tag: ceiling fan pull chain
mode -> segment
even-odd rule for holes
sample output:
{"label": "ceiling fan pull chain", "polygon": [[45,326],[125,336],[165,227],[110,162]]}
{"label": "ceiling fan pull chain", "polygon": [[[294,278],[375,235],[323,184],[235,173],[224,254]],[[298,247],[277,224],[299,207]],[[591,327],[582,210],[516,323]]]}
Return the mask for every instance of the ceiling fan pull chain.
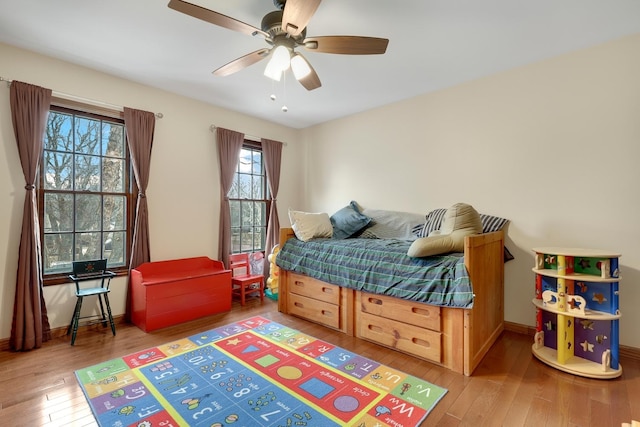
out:
{"label": "ceiling fan pull chain", "polygon": [[288,110],[288,108],[286,104],[287,102],[287,91],[286,93],[287,79],[286,77],[287,73],[285,72],[283,72],[283,99],[284,103],[282,107],[282,110],[285,114]]}

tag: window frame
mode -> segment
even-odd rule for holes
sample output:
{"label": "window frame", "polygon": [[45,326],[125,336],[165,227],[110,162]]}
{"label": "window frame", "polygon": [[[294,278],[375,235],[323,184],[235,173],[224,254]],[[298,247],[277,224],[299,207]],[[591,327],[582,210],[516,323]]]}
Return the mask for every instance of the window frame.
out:
{"label": "window frame", "polygon": [[[136,201],[138,190],[133,174],[130,152],[127,141],[126,129],[123,116],[109,115],[101,111],[97,112],[93,111],[93,107],[75,103],[71,106],[53,103],[48,110],[65,114],[121,124],[124,129],[124,175],[123,183],[125,190],[122,194],[125,198],[126,212],[124,217],[125,225],[125,243],[124,265],[120,266],[109,266],[109,270],[114,272],[118,276],[128,276],[132,237],[135,218]],[[49,190],[44,189],[44,171],[46,166],[44,157],[45,149],[44,144],[40,156],[40,161],[37,184],[38,215],[40,230],[40,243],[42,252],[41,263],[43,282],[44,286],[72,283],[68,276],[71,272],[71,268],[67,271],[44,274],[44,265],[45,235],[44,229],[45,195]],[[113,195],[113,192],[98,191],[86,192],[73,189],[68,193],[75,194],[89,194],[103,196]],[[104,233],[103,225],[101,222],[101,233]],[[72,233],[77,233],[74,224]],[[105,157],[101,152],[100,157]]]}
{"label": "window frame", "polygon": [[[234,202],[251,201],[265,203],[264,241],[262,242],[263,246],[266,245],[266,234],[269,221],[269,217],[271,205],[270,188],[268,181],[265,164],[263,148],[261,142],[244,139],[234,173],[234,181],[239,174],[240,160],[240,154],[243,150],[259,151],[261,156],[261,172],[259,176],[263,177],[263,187],[262,192],[264,199],[234,198],[227,195],[230,205],[230,211],[231,209],[231,203]],[[233,246],[233,233],[234,227],[232,214],[230,227],[231,235],[231,241],[230,254],[245,253],[251,253],[260,252],[266,255],[266,248],[259,249],[254,247],[249,251],[242,251],[242,245],[240,245],[240,251],[235,251]],[[256,176],[257,174],[252,172],[248,175]],[[255,223],[252,228],[256,228]],[[241,224],[239,228],[243,228]]]}

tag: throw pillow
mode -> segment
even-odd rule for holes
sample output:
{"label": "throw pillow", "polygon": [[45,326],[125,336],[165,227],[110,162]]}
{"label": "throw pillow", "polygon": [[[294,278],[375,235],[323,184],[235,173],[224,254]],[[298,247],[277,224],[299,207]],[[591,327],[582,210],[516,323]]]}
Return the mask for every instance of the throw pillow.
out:
{"label": "throw pillow", "polygon": [[469,235],[478,234],[482,232],[482,224],[479,213],[472,206],[462,203],[458,203],[446,210],[441,226],[440,230],[432,232],[430,236],[426,237],[420,238],[413,242],[406,254],[411,257],[423,257],[448,253],[453,252],[464,252],[464,238]]}
{"label": "throw pillow", "polygon": [[423,223],[424,219],[421,214],[405,212],[374,209],[365,209],[361,212],[372,219],[371,226],[365,230],[378,238],[383,239],[414,240],[418,237],[411,231],[417,226]]}
{"label": "throw pillow", "polygon": [[349,205],[335,212],[330,218],[333,229],[333,239],[344,239],[352,236],[370,224],[371,218],[361,213],[355,201],[352,201]]}
{"label": "throw pillow", "polygon": [[289,217],[294,233],[298,239],[305,242],[314,238],[324,237],[325,238],[331,238],[333,233],[333,229],[328,213],[311,213],[300,211],[296,211],[289,209]]}

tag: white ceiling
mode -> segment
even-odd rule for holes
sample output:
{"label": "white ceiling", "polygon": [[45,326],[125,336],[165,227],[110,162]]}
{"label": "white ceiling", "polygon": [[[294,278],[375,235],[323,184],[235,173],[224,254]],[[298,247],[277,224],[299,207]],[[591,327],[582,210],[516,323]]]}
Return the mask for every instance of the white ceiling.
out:
{"label": "white ceiling", "polygon": [[[221,28],[168,8],[166,0],[0,0],[0,41],[57,58],[294,128],[302,128],[408,98],[565,53],[640,32],[640,0],[324,0],[308,25],[307,36],[346,35],[382,37],[390,40],[386,54],[358,56],[322,54],[301,50],[320,76],[322,87],[308,92],[288,74],[284,83],[274,83],[262,75],[266,60],[226,77],[212,76],[213,70],[242,55],[267,46],[263,39]],[[195,3],[259,28],[263,15],[275,9],[272,0],[189,0]],[[19,80],[20,76],[4,76],[0,57],[0,76]],[[283,104],[287,104],[288,112],[280,111]],[[269,99],[272,93],[277,96],[276,102]]]}

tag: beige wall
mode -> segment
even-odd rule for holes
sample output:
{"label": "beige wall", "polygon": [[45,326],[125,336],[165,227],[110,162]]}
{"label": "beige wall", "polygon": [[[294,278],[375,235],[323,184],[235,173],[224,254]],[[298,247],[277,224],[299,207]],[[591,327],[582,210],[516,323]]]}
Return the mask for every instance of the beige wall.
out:
{"label": "beige wall", "polygon": [[[640,334],[635,327],[640,321],[640,312],[634,305],[640,298],[639,208],[640,100],[640,35],[588,49],[300,131],[296,131],[0,44],[1,76],[38,84],[66,93],[166,114],[157,124],[149,191],[152,258],[163,259],[203,254],[216,257],[219,196],[217,166],[212,136],[207,129],[211,123],[255,135],[286,141],[279,202],[281,224],[287,225],[287,207],[332,212],[354,199],[365,206],[419,212],[461,201],[471,203],[481,212],[510,218],[507,244],[517,259],[506,264],[506,320],[521,324],[534,325],[532,255],[530,248],[540,246],[592,247],[621,252],[623,279],[621,283],[621,344],[640,348]],[[24,190],[8,109],[8,89],[1,86],[0,99],[0,179],[0,338],[9,337],[14,290],[17,245]],[[72,311],[73,297],[69,286],[48,287],[45,293],[53,326],[65,326]],[[116,313],[124,312],[124,281],[120,279],[115,285]],[[199,194],[206,194],[202,201],[193,202]]]}
{"label": "beige wall", "polygon": [[[214,136],[208,128],[212,124],[243,132],[250,135],[284,141],[282,177],[293,176],[297,179],[283,179],[280,186],[281,221],[288,223],[286,206],[300,204],[297,198],[302,192],[303,182],[299,159],[304,146],[297,141],[300,132],[295,130],[208,105],[203,103],[5,45],[0,44],[1,76],[47,87],[55,91],[118,105],[123,105],[164,114],[164,118],[157,120],[154,141],[148,196],[150,216],[151,256],[155,260],[205,255],[216,259],[219,215],[219,171],[215,148]],[[0,88],[0,215],[0,339],[10,337],[17,264],[17,254],[24,197],[24,183],[11,123],[9,104],[9,89],[3,81]],[[46,286],[45,296],[51,324],[55,327],[67,326],[72,313],[75,297],[70,285]],[[115,314],[123,314],[124,308],[126,279],[118,278],[113,282],[111,302]]]}
{"label": "beige wall", "polygon": [[[309,209],[333,212],[354,199],[364,206],[426,213],[431,209],[464,202],[474,205],[478,211],[511,219],[506,243],[517,258],[506,264],[506,320],[520,324],[535,325],[535,312],[531,303],[534,287],[532,246],[559,246],[598,248],[620,252],[623,278],[621,282],[621,344],[640,348],[640,333],[636,325],[640,324],[640,253],[638,245],[640,241],[640,166],[640,34],[635,36],[517,69],[307,129],[303,133],[309,152],[307,199]],[[403,78],[399,68],[397,78]]]}

